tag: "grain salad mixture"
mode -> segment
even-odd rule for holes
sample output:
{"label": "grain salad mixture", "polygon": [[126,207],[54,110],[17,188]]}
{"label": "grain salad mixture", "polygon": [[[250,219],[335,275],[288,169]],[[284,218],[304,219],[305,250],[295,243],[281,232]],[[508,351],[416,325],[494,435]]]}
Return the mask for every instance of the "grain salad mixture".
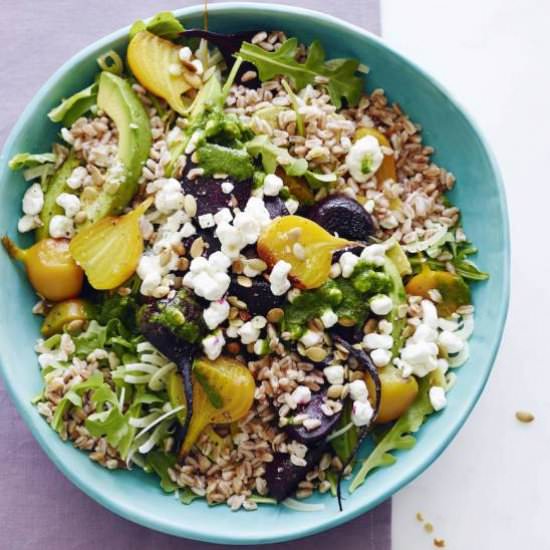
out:
{"label": "grain salad mixture", "polygon": [[4,236],[5,249],[24,264],[30,282],[40,298],[32,313],[45,316],[36,350],[45,388],[34,400],[37,410],[58,434],[108,469],[140,469],[158,476],[163,491],[176,494],[185,505],[198,498],[236,510],[281,502],[300,511],[321,506],[300,501],[319,491],[341,498],[341,481],[349,478],[346,491],[354,492],[374,469],[393,463],[392,451],[412,447],[414,434],[429,415],[444,410],[457,368],[468,359],[468,340],[474,328],[470,283],[488,277],[467,258],[476,252],[460,224],[460,213],[445,194],[455,185],[453,174],[431,162],[432,148],[423,144],[419,127],[379,89],[364,92],[367,67],[352,59],[327,60],[320,42],[305,45],[281,32],[258,31],[227,35],[185,28],[170,12],[132,26],[126,51],[103,53],[95,80],[51,110],[49,118],[60,126],[59,139],[48,153],[19,153],[9,162],[28,181],[17,231],[35,233],[36,244],[24,250]]}

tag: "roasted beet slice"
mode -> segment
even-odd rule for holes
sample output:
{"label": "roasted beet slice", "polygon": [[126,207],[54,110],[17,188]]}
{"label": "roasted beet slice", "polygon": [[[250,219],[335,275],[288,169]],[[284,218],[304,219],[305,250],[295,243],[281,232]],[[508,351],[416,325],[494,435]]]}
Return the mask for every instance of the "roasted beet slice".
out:
{"label": "roasted beet slice", "polygon": [[187,250],[189,250],[195,240],[200,237],[204,240],[205,246],[203,251],[202,256],[207,257],[211,254],[221,249],[221,244],[215,235],[215,228],[210,228],[204,229],[197,226],[197,230],[195,234],[187,238],[182,241]]}
{"label": "roasted beet slice", "polygon": [[307,414],[310,419],[317,419],[322,423],[319,427],[313,430],[308,430],[302,425],[292,425],[287,428],[287,432],[290,438],[297,440],[309,446],[320,441],[325,439],[335,427],[340,419],[341,413],[337,413],[330,416],[326,416],[321,409],[321,406],[326,399],[326,395],[323,391],[313,395],[309,403],[296,411],[296,414]]}
{"label": "roasted beet slice", "polygon": [[264,204],[270,215],[271,219],[281,216],[289,215],[289,213],[284,202],[281,198],[277,196],[278,197],[264,197]]}
{"label": "roasted beet slice", "polygon": [[363,426],[358,429],[358,437],[357,442],[347,461],[344,463],[343,467],[338,476],[337,483],[337,495],[340,512],[342,510],[342,504],[341,485],[343,473],[348,465],[353,461],[363,442],[369,434],[374,421],[378,414],[380,406],[381,396],[381,381],[377,370],[367,353],[364,350],[355,348],[350,342],[337,335],[333,336],[334,341],[346,349],[350,355],[348,359],[353,359],[357,362],[359,369],[368,372],[375,386],[376,403],[374,407],[373,414],[370,424]]}
{"label": "roasted beet slice", "polygon": [[375,232],[375,225],[373,219],[363,206],[353,199],[341,194],[335,194],[329,196],[314,204],[305,213],[306,217],[314,221],[331,233],[337,233],[340,237],[352,240],[365,241]]}
{"label": "roasted beet slice", "polygon": [[182,375],[187,408],[187,412],[184,424],[177,431],[177,440],[182,442],[185,437],[191,419],[193,398],[191,374],[192,363],[202,337],[207,332],[202,317],[203,309],[199,303],[187,289],[181,289],[173,298],[148,302],[141,306],[137,316],[138,326],[142,335],[167,357],[178,365],[178,368]]}
{"label": "roasted beet slice", "polygon": [[279,501],[283,500],[294,492],[299,483],[313,466],[319,462],[326,445],[322,443],[309,449],[305,457],[307,465],[302,467],[294,465],[291,461],[289,454],[281,453],[275,453],[272,462],[266,464],[265,478],[267,483],[269,495]]}
{"label": "roasted beet slice", "polygon": [[170,359],[176,362],[182,357],[189,357],[196,346],[206,331],[202,316],[203,308],[191,292],[186,289],[180,289],[173,298],[152,301],[143,305],[138,312],[138,326],[142,335],[148,340],[160,351]]}
{"label": "roasted beet slice", "polygon": [[[180,34],[184,38],[203,38],[211,45],[217,46],[222,55],[227,66],[231,68],[235,61],[235,53],[239,51],[243,42],[251,40],[259,31],[247,31],[231,34],[227,34],[217,33],[201,29],[189,29]],[[250,62],[244,62],[239,69],[236,80],[239,81],[243,74],[250,69],[256,72],[256,68]],[[242,84],[251,88],[257,88],[260,84],[259,78],[255,78]]]}
{"label": "roasted beet slice", "polygon": [[[223,180],[212,178],[214,177],[201,176],[191,180],[187,176],[189,170],[186,170],[181,179],[182,188],[186,194],[190,194],[195,197],[197,204],[197,216],[210,213],[214,214],[223,208],[231,206],[237,206],[243,210],[251,194],[252,186],[252,180],[249,179],[234,183],[234,188],[232,193],[223,193],[221,185]],[[232,196],[236,199],[236,204],[232,204]]]}
{"label": "roasted beet slice", "polygon": [[233,279],[229,288],[228,294],[235,296],[240,300],[247,304],[249,311],[252,315],[266,315],[269,310],[273,308],[277,308],[282,306],[284,302],[284,296],[275,296],[271,291],[269,282],[260,276],[251,279],[252,283],[252,287],[246,287],[239,284],[236,279]]}

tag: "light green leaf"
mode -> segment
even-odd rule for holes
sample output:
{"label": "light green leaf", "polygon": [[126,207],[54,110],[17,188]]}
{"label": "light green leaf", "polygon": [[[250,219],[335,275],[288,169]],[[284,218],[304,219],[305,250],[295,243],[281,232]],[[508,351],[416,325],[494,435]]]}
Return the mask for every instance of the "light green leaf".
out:
{"label": "light green leaf", "polygon": [[85,357],[96,349],[103,349],[105,345],[107,334],[107,328],[100,325],[93,319],[89,324],[87,330],[79,335],[73,338],[73,342],[75,343],[75,354],[80,357]]}
{"label": "light green leaf", "polygon": [[261,157],[264,170],[269,174],[274,173],[278,165],[282,165],[288,175],[295,176],[301,176],[306,173],[308,166],[306,159],[297,159],[291,156],[287,150],[281,147],[275,146],[266,135],[259,135],[250,140],[246,145],[247,152],[255,157]]}
{"label": "light green leaf", "polygon": [[70,391],[66,393],[57,406],[51,423],[53,429],[59,432],[63,424],[65,414],[71,406],[81,407],[82,405],[81,397],[85,391],[99,387],[103,382],[103,375],[99,372],[95,372],[88,379],[73,386]]}
{"label": "light green leaf", "polygon": [[358,103],[363,85],[362,79],[355,75],[360,62],[353,59],[348,59],[329,62],[325,62],[325,53],[319,41],[315,41],[309,46],[307,60],[303,64],[296,60],[298,42],[296,38],[290,38],[277,51],[268,52],[259,46],[244,42],[238,55],[246,61],[253,63],[257,67],[261,81],[270,80],[277,76],[281,75],[291,79],[296,89],[300,90],[309,84],[314,84],[320,78],[326,79],[326,84],[333,103],[339,109],[342,104],[341,99],[345,98],[351,107]]}
{"label": "light green leaf", "polygon": [[[346,463],[353,454],[358,442],[358,432],[356,426],[352,426],[350,429],[330,441],[332,447],[342,461],[342,462]],[[352,401],[348,399],[345,404],[340,420],[334,429],[335,432],[344,428],[351,422]]]}
{"label": "light green leaf", "polygon": [[56,160],[55,154],[51,153],[34,154],[28,153],[19,153],[12,157],[8,164],[9,168],[13,170],[17,170],[25,168],[32,168],[46,164],[53,164]]}
{"label": "light green leaf", "polygon": [[307,181],[312,189],[318,189],[326,186],[327,184],[335,182],[337,178],[336,174],[332,173],[325,174],[323,173],[317,173],[307,170],[304,175]]}
{"label": "light green leaf", "polygon": [[65,126],[71,126],[76,120],[87,112],[97,104],[97,97],[98,85],[95,83],[65,99],[56,107],[49,112],[48,116],[52,122],[61,123]]}
{"label": "light green leaf", "polygon": [[130,39],[142,30],[146,30],[160,37],[170,40],[177,38],[180,33],[184,31],[184,27],[171,12],[165,11],[157,14],[146,23],[141,20],[135,21],[131,28],[129,35]]}
{"label": "light green leaf", "polygon": [[163,490],[168,493],[172,493],[177,489],[177,485],[171,480],[167,469],[174,467],[176,463],[176,456],[173,454],[167,454],[159,450],[155,450],[148,453],[145,459],[146,467],[155,472],[160,477],[160,485]]}

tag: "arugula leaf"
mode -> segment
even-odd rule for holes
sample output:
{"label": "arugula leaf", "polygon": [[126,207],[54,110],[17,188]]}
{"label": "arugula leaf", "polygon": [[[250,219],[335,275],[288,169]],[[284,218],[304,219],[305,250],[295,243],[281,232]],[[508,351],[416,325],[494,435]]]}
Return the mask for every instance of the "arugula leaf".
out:
{"label": "arugula leaf", "polygon": [[79,118],[94,107],[97,102],[98,85],[95,83],[67,98],[63,100],[60,104],[49,112],[48,116],[52,122],[61,123],[65,126],[70,126]]}
{"label": "arugula leaf", "polygon": [[9,162],[8,165],[11,170],[17,170],[25,168],[31,168],[46,164],[53,164],[56,160],[56,155],[53,153],[34,154],[30,153],[20,153],[13,156]]}
{"label": "arugula leaf", "polygon": [[373,469],[391,465],[398,459],[390,451],[410,449],[415,445],[416,440],[411,434],[417,432],[427,417],[434,411],[430,402],[429,395],[430,382],[428,376],[419,381],[419,392],[411,407],[400,417],[367,457],[352,481],[349,489],[350,493],[354,492],[358,487],[364,483],[366,477]]}
{"label": "arugula leaf", "polygon": [[274,173],[279,163],[284,167],[286,174],[294,176],[301,176],[305,174],[308,168],[307,160],[303,159],[297,159],[291,156],[285,148],[279,147],[273,144],[266,135],[259,135],[250,140],[246,145],[247,152],[255,157],[261,156],[264,169],[268,174]]}
{"label": "arugula leaf", "polygon": [[469,241],[456,241],[456,229],[447,233],[441,245],[425,252],[419,253],[409,259],[415,273],[419,272],[425,262],[433,270],[447,270],[446,263],[448,262],[435,259],[442,253],[446,252],[450,254],[452,258],[448,261],[455,269],[456,273],[465,279],[477,281],[485,280],[489,278],[489,274],[480,270],[468,257],[477,253],[477,248]]}
{"label": "arugula leaf", "polygon": [[168,493],[172,493],[177,489],[177,485],[171,480],[167,469],[174,467],[176,463],[176,456],[173,454],[167,454],[159,450],[155,450],[148,453],[145,458],[146,468],[156,473],[160,479],[160,485],[163,490]]}
{"label": "arugula leaf", "polygon": [[187,505],[191,504],[194,500],[201,498],[190,489],[187,487],[181,491],[180,492],[180,502],[183,504]]}
{"label": "arugula leaf", "polygon": [[284,42],[280,48],[272,52],[268,52],[259,46],[245,42],[241,47],[238,56],[245,60],[254,64],[258,70],[261,81],[272,79],[277,76],[282,75],[291,79],[296,89],[300,90],[309,84],[314,84],[319,76],[327,80],[327,87],[333,103],[338,110],[342,105],[342,98],[346,99],[350,106],[356,105],[360,97],[363,85],[362,79],[355,75],[360,62],[353,59],[335,60],[326,63],[324,50],[319,41],[314,41],[308,49],[308,55],[305,62],[301,63],[296,60],[298,42],[296,38],[291,38]]}
{"label": "arugula leaf", "polygon": [[107,336],[107,327],[99,325],[98,321],[92,320],[87,327],[86,331],[75,337],[73,339],[75,346],[75,354],[79,357],[85,357],[96,349],[103,349],[105,345]]}
{"label": "arugula leaf", "polygon": [[103,382],[103,375],[99,372],[95,372],[86,380],[75,385],[68,391],[57,405],[51,424],[52,428],[59,433],[63,424],[64,416],[71,406],[82,407],[82,402],[81,397],[85,391],[99,387]]}
{"label": "arugula leaf", "polygon": [[111,409],[89,415],[85,422],[85,426],[93,437],[99,437],[105,436],[110,445],[117,447],[123,438],[127,435],[129,428],[128,420],[118,407],[113,407]]}
{"label": "arugula leaf", "polygon": [[157,14],[146,23],[141,20],[134,22],[130,29],[129,35],[130,39],[136,34],[141,31],[146,30],[160,37],[170,40],[177,38],[184,28],[177,18],[170,11],[164,11]]}
{"label": "arugula leaf", "polygon": [[106,382],[97,388],[91,396],[91,400],[96,406],[96,412],[88,416],[85,422],[85,426],[94,437],[100,437],[105,436],[109,444],[116,448],[123,459],[127,458],[129,449],[135,434],[135,428],[129,424],[130,417],[138,417],[142,405],[134,403],[124,414],[119,406],[119,402],[115,393]]}

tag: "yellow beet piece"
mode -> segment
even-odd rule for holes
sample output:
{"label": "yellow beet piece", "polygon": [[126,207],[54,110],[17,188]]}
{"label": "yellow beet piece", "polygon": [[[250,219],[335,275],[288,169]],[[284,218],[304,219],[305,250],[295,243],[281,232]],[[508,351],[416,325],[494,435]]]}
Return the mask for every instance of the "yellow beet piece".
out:
{"label": "yellow beet piece", "polygon": [[298,216],[291,215],[276,218],[261,234],[257,244],[257,250],[260,257],[272,268],[280,259],[291,264],[290,276],[295,286],[304,289],[310,289],[320,287],[329,277],[333,252],[353,244],[345,239],[335,237],[311,220]]}
{"label": "yellow beet piece", "polygon": [[440,317],[448,317],[457,310],[460,306],[471,304],[471,299],[470,290],[468,286],[460,276],[446,271],[433,271],[425,264],[421,272],[410,279],[406,286],[406,291],[409,295],[420,296],[430,299],[429,291],[434,289],[439,291],[442,299],[436,305]]}
{"label": "yellow beet piece", "polygon": [[104,290],[116,288],[126,281],[135,272],[141,255],[143,251],[143,241],[139,226],[139,220],[151,204],[153,199],[149,198],[131,212],[123,216],[103,218],[94,224],[85,228],[71,241],[70,250],[73,257],[84,270],[90,283],[94,288]]}
{"label": "yellow beet piece", "polygon": [[[392,365],[388,365],[378,370],[381,383],[381,400],[379,412],[375,423],[385,423],[398,419],[408,409],[413,402],[418,392],[418,383],[414,377],[403,378],[399,370]],[[368,374],[364,374],[372,406],[375,406],[375,389],[373,381]]]}
{"label": "yellow beet piece", "polygon": [[[389,179],[397,182],[397,176],[395,160],[394,156],[390,154],[391,155],[385,155],[381,165],[376,173],[377,180],[380,184]],[[381,146],[392,148],[391,145],[386,136],[374,128],[359,128],[355,134],[354,139],[358,140],[368,135],[375,137]]]}
{"label": "yellow beet piece", "polygon": [[69,241],[65,239],[43,239],[28,249],[20,249],[5,235],[1,241],[11,257],[23,262],[30,282],[37,293],[47,300],[55,302],[64,300],[78,296],[82,288],[84,276],[82,269],[76,264],[71,255],[69,248]]}
{"label": "yellow beet piece", "polygon": [[185,456],[191,449],[204,429],[211,424],[225,424],[237,421],[247,414],[253,402],[255,390],[255,380],[246,365],[236,359],[225,357],[221,357],[214,361],[206,359],[199,359],[194,362],[193,369],[193,412],[187,433],[179,453],[180,457]]}
{"label": "yellow beet piece", "polygon": [[166,100],[173,109],[180,114],[185,114],[190,101],[184,101],[182,95],[192,88],[200,88],[202,84],[201,78],[184,67],[179,58],[179,51],[180,47],[168,40],[164,39],[144,30],[137,33],[131,40],[128,46],[127,56],[128,64],[139,83],[152,93]]}

